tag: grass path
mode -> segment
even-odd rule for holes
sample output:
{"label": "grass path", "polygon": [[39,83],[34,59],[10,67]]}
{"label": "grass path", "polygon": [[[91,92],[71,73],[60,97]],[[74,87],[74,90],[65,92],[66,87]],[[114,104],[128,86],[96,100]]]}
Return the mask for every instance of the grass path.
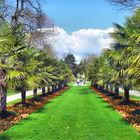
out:
{"label": "grass path", "polygon": [[126,122],[122,119],[118,112],[114,110],[106,103],[92,91],[87,87],[72,87],[60,96],[50,101],[45,107],[29,116],[29,117],[25,119],[5,132],[4,134],[0,136],[0,140],[140,140],[140,135]]}

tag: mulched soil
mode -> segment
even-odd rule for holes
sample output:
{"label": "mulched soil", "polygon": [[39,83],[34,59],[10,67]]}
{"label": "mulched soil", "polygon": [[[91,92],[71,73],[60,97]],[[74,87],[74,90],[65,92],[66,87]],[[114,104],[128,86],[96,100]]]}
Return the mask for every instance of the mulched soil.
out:
{"label": "mulched soil", "polygon": [[132,126],[138,130],[139,133],[140,131],[140,101],[133,100],[131,99],[129,104],[128,104],[122,101],[124,100],[120,99],[114,99],[110,96],[97,90],[96,88],[92,87],[90,88],[95,92],[101,97],[105,100],[104,101],[108,102],[110,106],[116,110],[121,114],[124,119],[125,120],[131,124]]}
{"label": "mulched soil", "polygon": [[41,96],[41,95],[36,98],[28,99],[27,101],[27,105],[23,107],[23,106],[20,102],[13,105],[7,107],[8,112],[7,113],[3,115],[4,114],[0,114],[0,133],[2,133],[6,130],[10,128],[12,126],[28,116],[29,115],[37,110],[41,109],[44,105],[45,106],[48,101],[56,97],[61,94],[66,90],[69,88],[67,87],[55,93],[44,96]]}

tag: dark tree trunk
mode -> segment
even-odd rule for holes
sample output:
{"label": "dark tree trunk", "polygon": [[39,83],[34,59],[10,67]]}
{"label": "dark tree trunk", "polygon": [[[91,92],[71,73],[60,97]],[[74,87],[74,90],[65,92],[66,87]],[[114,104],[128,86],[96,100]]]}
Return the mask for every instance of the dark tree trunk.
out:
{"label": "dark tree trunk", "polygon": [[103,88],[105,88],[104,84],[102,87],[103,92],[105,89]]}
{"label": "dark tree trunk", "polygon": [[60,84],[58,84],[58,90],[60,90]]}
{"label": "dark tree trunk", "polygon": [[98,89],[101,90],[102,90],[101,85],[98,85]]}
{"label": "dark tree trunk", "polygon": [[65,82],[64,85],[64,87],[67,87],[67,82]]}
{"label": "dark tree trunk", "polygon": [[105,89],[107,93],[108,91],[108,82],[106,85],[106,89]]}
{"label": "dark tree trunk", "polygon": [[26,104],[26,89],[25,88],[21,88],[21,92],[22,104],[24,107]]}
{"label": "dark tree trunk", "polygon": [[52,93],[56,92],[55,91],[55,85],[52,85]]}
{"label": "dark tree trunk", "polygon": [[118,97],[119,95],[119,85],[117,84],[115,84],[115,96]]}
{"label": "dark tree trunk", "polygon": [[0,89],[0,110],[3,114],[4,113],[7,111],[7,103],[6,105],[7,97],[7,89],[3,86],[1,86]]}
{"label": "dark tree trunk", "polygon": [[[0,70],[0,111],[3,113],[7,112],[7,87],[5,82],[6,70],[5,68],[4,68]],[[4,55],[2,59],[1,58],[1,63],[4,64],[5,64],[5,61],[6,59]]]}
{"label": "dark tree trunk", "polygon": [[36,98],[37,96],[37,88],[34,88],[33,91],[33,97]]}
{"label": "dark tree trunk", "polygon": [[95,88],[99,89],[99,88],[98,84],[95,84]]}
{"label": "dark tree trunk", "polygon": [[16,0],[16,3],[14,4],[16,4],[14,16],[13,14],[12,19],[12,23],[15,28],[18,24],[19,19],[21,15],[22,11],[24,11],[24,6],[25,0]]}
{"label": "dark tree trunk", "polygon": [[59,84],[59,90],[63,89],[62,88],[62,84]]}
{"label": "dark tree trunk", "polygon": [[54,86],[54,92],[58,91],[57,90],[57,86],[55,84]]}
{"label": "dark tree trunk", "polygon": [[125,102],[129,102],[129,88],[128,87],[124,87],[124,100]]}
{"label": "dark tree trunk", "polygon": [[48,94],[50,94],[51,93],[50,88],[50,86],[48,86]]}
{"label": "dark tree trunk", "polygon": [[110,92],[113,93],[113,87],[111,83],[110,86]]}
{"label": "dark tree trunk", "polygon": [[45,85],[43,85],[42,88],[42,95],[45,95]]}

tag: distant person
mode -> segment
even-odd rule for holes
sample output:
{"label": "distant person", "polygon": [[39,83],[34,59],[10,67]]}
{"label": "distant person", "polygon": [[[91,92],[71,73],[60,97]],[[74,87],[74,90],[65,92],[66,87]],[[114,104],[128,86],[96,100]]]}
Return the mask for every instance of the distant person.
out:
{"label": "distant person", "polygon": [[77,78],[77,84],[79,87],[80,82],[79,78],[78,80]]}

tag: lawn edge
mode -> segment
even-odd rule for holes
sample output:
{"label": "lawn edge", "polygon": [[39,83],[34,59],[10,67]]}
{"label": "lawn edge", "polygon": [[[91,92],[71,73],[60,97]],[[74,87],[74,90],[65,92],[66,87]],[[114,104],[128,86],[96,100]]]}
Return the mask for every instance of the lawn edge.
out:
{"label": "lawn edge", "polygon": [[[105,94],[94,87],[90,86],[90,89],[94,92],[105,101],[120,114],[124,120],[128,122],[136,131],[137,129],[137,131],[140,135],[140,115],[136,116],[133,116],[129,114],[130,112],[128,114],[127,110],[128,111],[127,109],[130,109],[128,110],[132,112],[133,110],[134,112],[134,108],[131,106],[121,105],[121,107],[117,104],[112,102],[116,100],[112,100],[109,96],[105,95]],[[139,123],[136,123],[137,118],[139,121]],[[119,99],[118,102],[120,101]],[[126,108],[126,111],[125,109]]]}
{"label": "lawn edge", "polygon": [[12,112],[16,112],[17,115],[10,116],[6,118],[0,120],[0,134],[2,134],[7,130],[29,116],[30,115],[38,110],[39,110],[45,106],[49,101],[64,93],[64,92],[70,88],[71,87],[66,87],[54,93],[47,96],[42,97],[40,94],[38,97],[41,97],[43,100],[39,102],[33,101],[32,102],[33,98],[31,98],[27,99],[27,103],[31,103],[33,105],[30,107],[26,107],[20,106],[19,108],[18,104],[21,105],[20,102],[18,102],[14,104],[10,105],[7,107],[8,111]]}

